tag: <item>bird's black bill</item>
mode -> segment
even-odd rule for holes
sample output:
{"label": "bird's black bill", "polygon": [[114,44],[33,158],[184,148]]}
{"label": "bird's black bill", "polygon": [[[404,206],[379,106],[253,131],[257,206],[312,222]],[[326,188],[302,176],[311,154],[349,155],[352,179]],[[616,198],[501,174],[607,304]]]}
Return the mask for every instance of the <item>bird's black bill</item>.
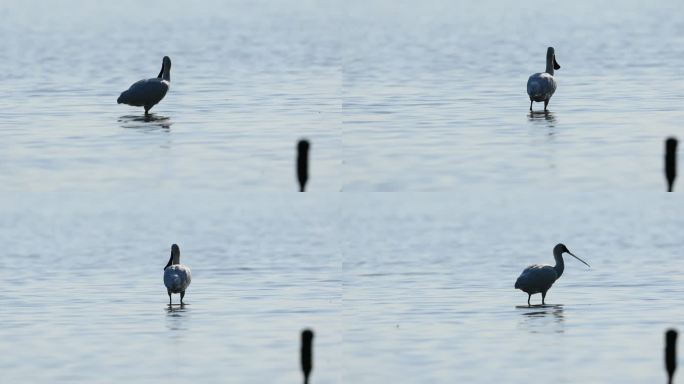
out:
{"label": "bird's black bill", "polygon": [[172,265],[173,255],[172,253],[170,257],[170,258],[167,264],[164,268],[164,270],[170,266]]}
{"label": "bird's black bill", "polygon": [[553,58],[554,65],[554,69],[557,70],[561,68],[561,67],[557,62],[555,58],[555,54]]}
{"label": "bird's black bill", "polygon": [[567,253],[574,257],[578,260],[584,264],[588,267],[591,268],[590,265],[580,258],[576,256],[569,251],[567,251]]}

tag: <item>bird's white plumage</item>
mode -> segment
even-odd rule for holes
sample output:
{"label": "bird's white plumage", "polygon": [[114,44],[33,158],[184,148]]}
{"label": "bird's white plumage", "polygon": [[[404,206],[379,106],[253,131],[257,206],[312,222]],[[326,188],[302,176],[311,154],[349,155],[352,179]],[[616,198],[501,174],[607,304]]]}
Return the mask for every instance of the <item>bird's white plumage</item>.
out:
{"label": "bird's white plumage", "polygon": [[180,293],[185,291],[190,284],[192,279],[191,272],[190,268],[182,264],[177,264],[167,267],[164,271],[164,283],[168,291],[172,293]]}

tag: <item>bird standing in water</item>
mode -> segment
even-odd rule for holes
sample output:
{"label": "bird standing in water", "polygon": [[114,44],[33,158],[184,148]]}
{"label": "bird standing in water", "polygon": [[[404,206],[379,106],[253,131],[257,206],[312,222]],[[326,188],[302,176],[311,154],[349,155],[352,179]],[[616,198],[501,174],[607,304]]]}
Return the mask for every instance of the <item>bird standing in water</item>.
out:
{"label": "bird standing in water", "polygon": [[532,294],[542,293],[542,305],[545,305],[545,297],[547,292],[558,278],[560,278],[564,270],[564,262],[562,254],[566,252],[589,267],[587,263],[570,252],[564,244],[559,243],[554,247],[553,252],[556,263],[556,266],[546,265],[532,265],[523,270],[523,271],[516,281],[514,287],[528,293],[528,306],[530,306],[530,299]]}
{"label": "bird standing in water", "polygon": [[557,87],[557,84],[553,76],[555,71],[561,68],[555,58],[555,52],[553,47],[548,47],[546,61],[546,70],[542,73],[536,73],[530,76],[527,83],[527,90],[530,100],[530,112],[532,112],[532,106],[533,102],[544,102],[544,111],[546,111],[549,102]]}
{"label": "bird standing in water", "polygon": [[161,70],[156,78],[144,79],[137,82],[130,86],[128,90],[122,92],[117,101],[118,104],[127,104],[133,106],[140,106],[144,107],[146,116],[151,108],[162,100],[170,88],[170,77],[171,61],[169,57],[164,56]]}
{"label": "bird standing in water", "polygon": [[187,288],[191,282],[191,271],[189,267],[180,263],[180,251],[178,245],[173,244],[171,250],[171,255],[169,260],[164,269],[164,275],[163,279],[166,287],[169,298],[169,305],[172,305],[172,301],[171,297],[172,293],[180,293],[181,297],[180,303],[183,305],[183,299]]}

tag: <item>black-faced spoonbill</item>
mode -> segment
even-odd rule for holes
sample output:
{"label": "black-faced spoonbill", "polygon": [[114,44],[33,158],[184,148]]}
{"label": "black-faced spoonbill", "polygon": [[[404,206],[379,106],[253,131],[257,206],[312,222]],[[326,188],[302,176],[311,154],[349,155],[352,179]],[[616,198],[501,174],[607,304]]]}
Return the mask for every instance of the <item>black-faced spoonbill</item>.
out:
{"label": "black-faced spoonbill", "polygon": [[170,77],[171,61],[169,57],[164,56],[161,70],[157,78],[153,78],[141,80],[131,85],[129,89],[121,93],[117,101],[118,104],[127,104],[133,106],[140,106],[144,107],[146,116],[151,108],[163,99],[170,87]]}
{"label": "black-faced spoonbill", "polygon": [[302,332],[301,337],[301,352],[300,354],[302,370],[304,374],[304,384],[309,384],[309,377],[313,367],[312,346],[312,342],[314,335],[312,331],[307,329]]}
{"label": "black-faced spoonbill", "polygon": [[559,243],[554,247],[553,252],[556,263],[556,266],[544,265],[532,265],[526,268],[517,279],[514,287],[528,293],[528,306],[530,306],[530,299],[532,294],[542,293],[542,305],[545,304],[545,297],[547,292],[558,278],[560,278],[564,270],[564,262],[562,254],[567,253],[574,257],[589,267],[587,263],[578,257],[571,253],[565,245]]}
{"label": "black-faced spoonbill", "polygon": [[530,111],[532,111],[532,106],[533,102],[544,102],[544,111],[546,111],[550,99],[554,93],[557,87],[554,77],[554,70],[557,70],[561,68],[555,58],[555,52],[553,47],[548,47],[546,61],[546,69],[544,73],[536,73],[530,76],[527,83],[527,90],[530,100]]}
{"label": "black-faced spoonbill", "polygon": [[184,305],[183,300],[187,287],[191,284],[191,271],[189,267],[180,263],[180,252],[179,247],[175,244],[173,244],[171,250],[171,255],[169,260],[164,269],[164,278],[163,278],[169,297],[169,305],[172,305],[171,294],[174,293],[180,293],[181,297],[180,305]]}

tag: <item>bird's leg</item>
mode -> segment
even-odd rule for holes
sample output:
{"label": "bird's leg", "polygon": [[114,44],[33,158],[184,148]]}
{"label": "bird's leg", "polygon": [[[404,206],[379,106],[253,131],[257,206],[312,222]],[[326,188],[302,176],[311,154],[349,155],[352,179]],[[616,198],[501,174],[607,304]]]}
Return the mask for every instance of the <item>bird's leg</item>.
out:
{"label": "bird's leg", "polygon": [[146,117],[149,113],[148,112],[151,107],[145,106],[144,107]]}
{"label": "bird's leg", "polygon": [[532,109],[533,101],[534,100],[530,99],[530,112],[532,112]]}
{"label": "bird's leg", "polygon": [[170,307],[172,305],[171,292],[172,291],[168,290],[167,291],[169,298],[169,303]]}
{"label": "bird's leg", "polygon": [[542,305],[545,305],[545,301],[546,291],[542,292]]}
{"label": "bird's leg", "polygon": [[185,304],[183,303],[183,299],[185,294],[185,291],[181,291],[180,296],[181,294],[181,305]]}
{"label": "bird's leg", "polygon": [[547,100],[544,101],[544,111],[547,111],[547,106],[549,102],[548,98]]}
{"label": "bird's leg", "polygon": [[532,294],[528,294],[528,302],[527,300],[528,304],[528,307],[532,305],[530,303],[531,295]]}

